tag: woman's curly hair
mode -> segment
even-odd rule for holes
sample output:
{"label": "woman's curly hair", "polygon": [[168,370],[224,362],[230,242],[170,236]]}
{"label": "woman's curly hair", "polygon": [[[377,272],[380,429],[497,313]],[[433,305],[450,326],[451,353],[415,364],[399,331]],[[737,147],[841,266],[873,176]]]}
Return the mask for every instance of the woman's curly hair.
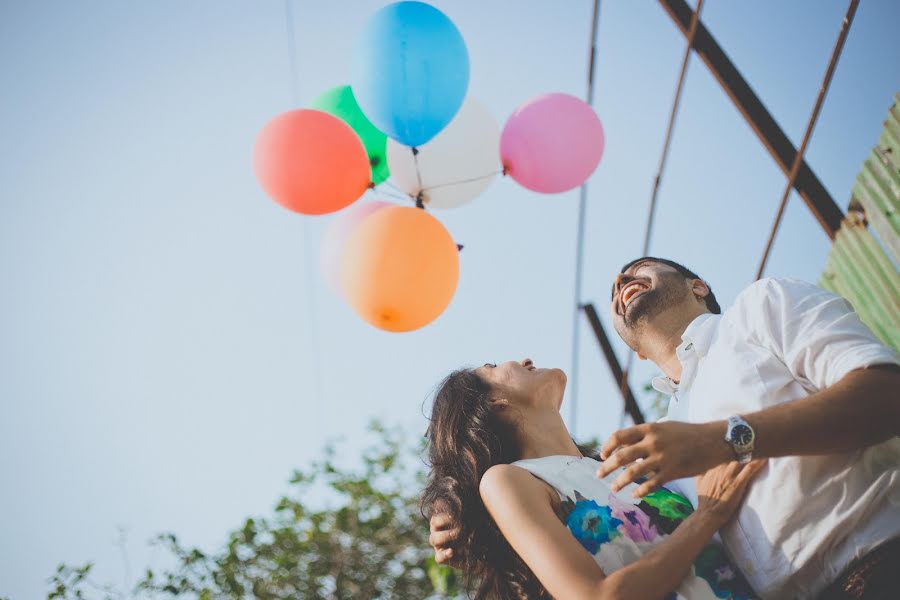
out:
{"label": "woman's curly hair", "polygon": [[508,543],[487,511],[480,497],[479,486],[482,476],[492,465],[512,463],[520,457],[512,428],[501,420],[490,405],[491,386],[471,370],[458,370],[449,375],[440,385],[434,400],[428,438],[431,473],[420,503],[423,515],[428,518],[435,512],[446,512],[461,532],[454,545],[454,553],[467,576],[467,589],[475,589],[475,599],[528,600],[550,598],[548,592]]}

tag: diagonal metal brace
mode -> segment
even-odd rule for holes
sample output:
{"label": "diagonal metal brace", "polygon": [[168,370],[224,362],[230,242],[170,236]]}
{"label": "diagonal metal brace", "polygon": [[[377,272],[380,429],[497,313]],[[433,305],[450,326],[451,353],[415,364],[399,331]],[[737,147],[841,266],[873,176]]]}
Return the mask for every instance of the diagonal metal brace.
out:
{"label": "diagonal metal brace", "polygon": [[613,376],[620,385],[620,389],[623,397],[625,409],[635,425],[644,423],[645,419],[638,405],[631,389],[626,380],[621,366],[610,342],[602,326],[601,322],[593,304],[589,303],[581,306],[585,313],[604,354]]}
{"label": "diagonal metal brace", "polygon": [[[759,98],[704,25],[698,22],[693,47],[767,149],[785,175],[789,174],[797,154],[797,150]],[[806,162],[802,160],[794,183],[794,187],[830,238],[834,239],[844,215],[827,190]],[[689,35],[694,12],[685,0],[658,0],[684,35]]]}

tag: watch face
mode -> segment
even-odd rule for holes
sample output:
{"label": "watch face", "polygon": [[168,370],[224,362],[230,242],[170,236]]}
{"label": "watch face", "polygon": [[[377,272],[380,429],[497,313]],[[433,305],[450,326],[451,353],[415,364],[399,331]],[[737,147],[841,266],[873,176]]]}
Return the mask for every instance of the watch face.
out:
{"label": "watch face", "polygon": [[748,445],[753,441],[753,432],[751,428],[743,424],[739,424],[731,429],[731,442],[742,447]]}

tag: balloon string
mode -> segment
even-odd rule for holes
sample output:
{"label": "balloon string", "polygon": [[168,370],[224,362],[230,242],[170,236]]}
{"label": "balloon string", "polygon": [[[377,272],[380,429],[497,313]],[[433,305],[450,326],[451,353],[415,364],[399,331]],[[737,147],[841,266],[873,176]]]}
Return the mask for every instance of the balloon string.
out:
{"label": "balloon string", "polygon": [[409,199],[414,197],[398,187],[389,180],[384,180],[381,185],[389,186],[393,190],[398,193],[405,197],[404,199]]}
{"label": "balloon string", "polygon": [[394,193],[389,190],[384,189],[380,187],[373,188],[373,192],[379,193],[388,198],[395,200],[406,201],[410,201],[410,196],[404,196]]}
{"label": "balloon string", "polygon": [[440,188],[471,183],[490,178],[503,173],[503,169],[481,176],[463,180],[431,186],[426,188],[422,188],[421,192],[424,192]]}
{"label": "balloon string", "polygon": [[417,147],[412,147],[411,150],[413,156],[419,191],[415,197],[416,206],[421,209],[424,209],[423,187],[421,175],[418,162],[418,158],[419,151]]}

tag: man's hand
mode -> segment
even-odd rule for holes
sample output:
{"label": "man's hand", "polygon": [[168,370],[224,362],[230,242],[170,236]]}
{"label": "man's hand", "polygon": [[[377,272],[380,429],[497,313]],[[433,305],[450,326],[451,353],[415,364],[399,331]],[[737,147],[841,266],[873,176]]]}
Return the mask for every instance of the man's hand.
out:
{"label": "man's hand", "polygon": [[430,518],[430,533],[429,542],[435,551],[435,559],[438,564],[443,564],[451,566],[459,566],[452,546],[459,536],[459,529],[455,526],[447,513],[443,512],[437,512]]}
{"label": "man's hand", "polygon": [[605,459],[596,475],[603,478],[622,466],[627,468],[613,481],[612,488],[617,491],[642,477],[648,478],[634,493],[634,497],[643,497],[668,481],[701,474],[717,465],[734,460],[734,452],[724,439],[726,428],[725,421],[698,424],[671,421],[667,422],[639,425],[617,431],[601,447],[601,458]]}

